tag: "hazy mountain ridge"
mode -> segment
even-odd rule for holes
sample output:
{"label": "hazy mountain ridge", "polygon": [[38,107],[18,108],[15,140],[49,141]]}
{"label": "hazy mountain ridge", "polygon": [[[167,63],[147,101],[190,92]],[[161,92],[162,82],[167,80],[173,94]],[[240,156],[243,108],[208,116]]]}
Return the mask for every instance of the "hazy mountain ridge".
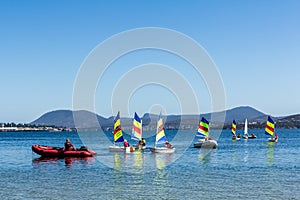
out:
{"label": "hazy mountain ridge", "polygon": [[[242,128],[245,120],[247,117],[250,128],[262,128],[265,124],[267,117],[267,115],[249,106],[242,106],[219,112],[197,115],[172,115],[162,116],[164,120],[165,129],[197,129],[200,118],[205,117],[210,123],[210,128],[230,128],[233,119],[237,120],[238,128]],[[83,129],[100,129],[99,123],[102,129],[107,130],[111,130],[113,127],[114,116],[106,118],[89,111],[79,110],[81,111],[61,110],[57,110],[46,113],[34,121],[30,124],[43,125],[53,125],[59,127],[65,127]],[[276,122],[276,127],[281,128],[296,128],[300,127],[300,114],[291,116],[273,118]],[[159,115],[146,113],[142,116],[143,124],[143,130],[151,130],[156,129],[156,123]],[[130,130],[132,126],[132,118],[125,117],[121,117],[121,125],[124,130]],[[226,123],[222,124],[222,117],[226,113],[225,122]],[[212,114],[214,117],[214,121],[211,121]]]}

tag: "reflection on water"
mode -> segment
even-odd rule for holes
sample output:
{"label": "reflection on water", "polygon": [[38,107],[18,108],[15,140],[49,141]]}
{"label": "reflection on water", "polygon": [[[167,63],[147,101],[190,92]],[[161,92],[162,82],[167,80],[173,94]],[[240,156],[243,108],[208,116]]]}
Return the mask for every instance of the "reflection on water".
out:
{"label": "reflection on water", "polygon": [[155,196],[160,198],[161,199],[167,199],[168,195],[168,188],[169,182],[168,177],[168,173],[165,168],[167,160],[170,155],[171,154],[161,154],[157,153],[155,154],[156,168],[157,168],[156,173],[153,180],[153,188],[155,191]]}
{"label": "reflection on water", "polygon": [[248,161],[248,155],[249,157],[248,148],[248,141],[246,140],[244,140],[244,155],[243,160],[246,164]]}
{"label": "reflection on water", "polygon": [[131,153],[117,152],[108,156],[114,156],[110,158],[113,160],[113,168],[116,170],[137,174],[144,174],[148,172],[152,172],[157,170],[158,169],[162,169],[166,167],[167,165],[171,163],[174,158],[175,155],[171,154],[161,153],[154,153],[143,151],[136,151]]}
{"label": "reflection on water", "polygon": [[113,168],[116,170],[125,171],[127,172],[140,174],[145,172],[144,156],[144,152],[142,151],[134,151],[136,152],[129,153],[121,152],[117,152],[113,154],[113,164],[114,162]]}
{"label": "reflection on water", "polygon": [[135,152],[134,155],[134,161],[133,165],[134,167],[138,167],[139,168],[143,166],[143,151],[139,150]]}
{"label": "reflection on water", "polygon": [[199,154],[199,160],[201,164],[209,164],[211,160],[211,154],[213,150],[211,149],[200,149]]}
{"label": "reflection on water", "polygon": [[89,164],[94,163],[95,159],[94,157],[90,157],[78,158],[74,157],[58,158],[50,158],[40,157],[32,160],[33,166],[41,166],[47,164],[54,164],[56,165],[64,161],[66,167],[70,167],[74,164]]}
{"label": "reflection on water", "polygon": [[122,164],[122,162],[120,158],[120,155],[117,153],[115,153],[114,156],[114,169],[120,169]]}
{"label": "reflection on water", "polygon": [[267,145],[267,165],[273,165],[274,163],[274,147],[275,143],[273,142],[268,142]]}
{"label": "reflection on water", "polygon": [[159,153],[155,154],[155,160],[157,169],[161,169],[165,168],[166,164],[166,156],[169,154],[157,154]]}
{"label": "reflection on water", "polygon": [[[232,154],[231,152],[232,160],[232,165],[236,165],[237,158],[236,153],[237,149],[236,151],[236,143],[234,143],[232,147]],[[236,140],[231,140],[234,141],[236,142]]]}

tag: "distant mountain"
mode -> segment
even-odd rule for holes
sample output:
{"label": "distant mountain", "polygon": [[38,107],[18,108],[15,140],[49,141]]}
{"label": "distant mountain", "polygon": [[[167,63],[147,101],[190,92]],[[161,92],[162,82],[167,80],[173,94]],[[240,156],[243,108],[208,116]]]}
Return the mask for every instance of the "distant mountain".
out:
{"label": "distant mountain", "polygon": [[99,126],[98,122],[99,123],[103,123],[101,124],[105,125],[113,122],[113,118],[109,118],[107,119],[96,114],[91,112],[82,110],[82,111],[60,110],[55,110],[57,111],[53,111],[46,113],[40,117],[36,120],[30,123],[30,124],[55,126],[60,127],[64,127],[75,128],[74,118],[75,120],[76,118],[76,128],[95,128]]}
{"label": "distant mountain", "polygon": [[225,123],[231,123],[234,118],[237,122],[244,122],[247,117],[248,122],[257,121],[265,121],[267,115],[251,107],[247,106],[242,106],[240,107],[234,108],[226,111],[226,116]]}
{"label": "distant mountain", "polygon": [[53,111],[46,113],[34,121],[29,124],[44,125],[50,125],[48,126],[54,125],[60,127],[74,127],[74,124],[72,111],[68,110],[56,110],[58,111]]}
{"label": "distant mountain", "polygon": [[[247,118],[250,126],[256,126],[263,127],[266,120],[267,115],[249,106],[242,106],[239,107],[220,112],[202,114],[200,115],[171,115],[163,116],[165,127],[167,129],[197,129],[199,121],[202,116],[208,119],[211,128],[223,128],[222,117],[226,113],[225,122],[225,128],[229,128],[233,118],[237,121],[239,128],[243,125],[245,119]],[[53,125],[59,127],[63,127],[83,129],[98,129],[100,123],[102,129],[108,130],[113,128],[114,117],[105,118],[89,111],[83,111],[58,110],[46,113],[36,120],[30,123],[32,124],[41,125]],[[280,127],[286,127],[289,123],[288,127],[299,127],[295,124],[300,124],[300,115],[294,115],[294,116],[274,118]],[[158,115],[146,113],[142,116],[144,130],[152,130],[156,128],[156,124],[158,117]],[[123,130],[130,130],[132,126],[132,119],[127,117],[122,117],[121,120]],[[214,117],[214,121],[211,121],[212,113]],[[75,127],[74,118],[76,122],[76,126]]]}

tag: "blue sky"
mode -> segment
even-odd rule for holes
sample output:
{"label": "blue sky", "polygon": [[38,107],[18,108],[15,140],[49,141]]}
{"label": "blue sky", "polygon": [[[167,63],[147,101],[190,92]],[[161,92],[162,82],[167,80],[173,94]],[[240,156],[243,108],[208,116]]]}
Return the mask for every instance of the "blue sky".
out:
{"label": "blue sky", "polygon": [[[54,1],[28,1],[0,1],[0,49],[1,89],[0,121],[7,122],[31,122],[46,112],[59,109],[72,109],[72,98],[74,83],[81,64],[91,51],[100,43],[113,35],[130,29],[146,27],[160,27],[176,30],[192,38],[204,47],[216,64],[223,80],[226,92],[226,107],[231,108],[242,105],[250,105],[266,113],[277,116],[300,113],[300,95],[298,91],[300,68],[299,54],[300,50],[300,1],[268,1],[264,0],[222,1],[153,1]],[[110,99],[104,96],[115,87],[110,79],[117,80],[123,73],[140,64],[151,62],[160,62],[173,66],[188,79],[197,91],[197,96],[204,99],[200,106],[201,112],[209,112],[211,107],[208,93],[202,79],[197,82],[197,78],[185,63],[170,55],[163,53],[144,51],[119,59],[111,68],[111,73],[106,74],[107,85],[99,85],[96,94],[96,112],[104,116],[109,116],[113,114],[110,107]],[[155,86],[147,86],[135,92],[130,103],[130,112],[136,110],[141,114],[148,111],[157,104],[166,105],[166,112],[176,114],[179,110],[176,100],[169,92]],[[166,95],[160,103],[152,94],[156,91],[161,95]],[[143,98],[146,94],[150,94],[150,98]],[[120,70],[121,65],[125,67]]]}

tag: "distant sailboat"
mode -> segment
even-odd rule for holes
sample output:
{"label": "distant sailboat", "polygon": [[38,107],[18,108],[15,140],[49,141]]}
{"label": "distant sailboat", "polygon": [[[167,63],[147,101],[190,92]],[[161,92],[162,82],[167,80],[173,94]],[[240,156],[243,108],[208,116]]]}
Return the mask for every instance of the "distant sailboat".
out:
{"label": "distant sailboat", "polygon": [[139,142],[136,147],[139,149],[143,149],[142,150],[146,149],[146,147],[142,137],[142,121],[140,117],[138,116],[136,112],[135,111],[134,120],[133,118],[132,134],[131,139],[135,140]]}
{"label": "distant sailboat", "polygon": [[268,141],[271,142],[277,142],[278,140],[278,136],[279,135],[275,134],[275,124],[273,120],[269,115],[268,117],[265,130],[265,134],[269,136],[271,136],[271,138],[268,138]]}
{"label": "distant sailboat", "polygon": [[[155,147],[150,147],[150,151],[154,153],[171,153],[175,152],[175,148],[168,142],[164,131],[163,119],[162,118],[160,113],[157,124],[156,138]],[[166,144],[166,147],[158,147],[156,146],[160,144]]]}
{"label": "distant sailboat", "polygon": [[198,142],[194,143],[194,148],[216,148],[218,144],[217,143],[217,142],[210,137],[209,136],[209,123],[203,116],[199,123],[198,132],[197,130],[196,136],[199,137],[203,138],[204,139],[199,139]]}
{"label": "distant sailboat", "polygon": [[240,140],[240,137],[237,137],[236,132],[236,122],[234,119],[232,123],[232,127],[231,131],[233,136],[232,135],[232,140],[238,140],[236,141]]}

